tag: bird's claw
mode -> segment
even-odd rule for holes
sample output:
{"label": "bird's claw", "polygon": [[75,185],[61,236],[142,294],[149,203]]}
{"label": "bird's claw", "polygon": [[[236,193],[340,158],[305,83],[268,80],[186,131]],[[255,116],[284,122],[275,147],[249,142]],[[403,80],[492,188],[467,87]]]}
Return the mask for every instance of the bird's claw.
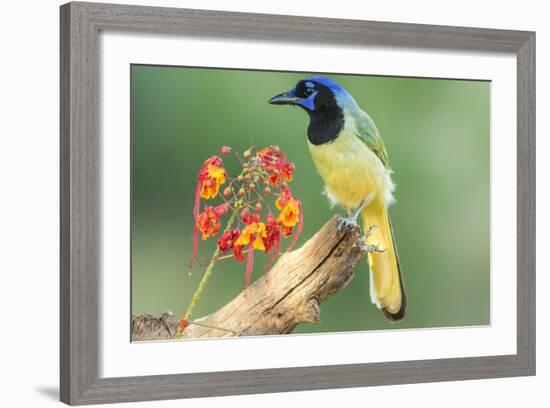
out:
{"label": "bird's claw", "polygon": [[357,220],[353,218],[344,217],[340,217],[337,221],[336,226],[339,232],[340,231],[344,231],[352,229],[356,227],[357,225]]}

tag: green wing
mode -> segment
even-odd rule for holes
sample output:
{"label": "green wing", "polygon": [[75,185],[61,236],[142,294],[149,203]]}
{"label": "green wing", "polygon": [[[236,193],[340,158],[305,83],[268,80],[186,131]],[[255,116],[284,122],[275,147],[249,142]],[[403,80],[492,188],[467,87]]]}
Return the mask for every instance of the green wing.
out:
{"label": "green wing", "polygon": [[373,151],[382,162],[386,168],[389,168],[389,160],[385,146],[378,130],[373,120],[364,111],[360,110],[356,116],[356,123],[357,135],[367,146],[372,151]]}

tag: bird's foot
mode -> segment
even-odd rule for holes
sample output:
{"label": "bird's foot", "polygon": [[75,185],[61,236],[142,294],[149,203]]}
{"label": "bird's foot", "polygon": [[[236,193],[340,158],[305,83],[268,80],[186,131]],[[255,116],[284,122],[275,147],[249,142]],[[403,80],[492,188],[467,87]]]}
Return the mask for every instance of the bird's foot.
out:
{"label": "bird's foot", "polygon": [[370,193],[365,199],[364,198],[354,212],[351,211],[351,209],[348,209],[346,218],[342,217],[338,220],[337,226],[340,231],[353,228],[357,226],[357,220],[359,216],[365,207],[373,200],[374,194]]}
{"label": "bird's foot", "polygon": [[339,232],[350,230],[358,226],[356,217],[340,217],[337,221],[336,226]]}

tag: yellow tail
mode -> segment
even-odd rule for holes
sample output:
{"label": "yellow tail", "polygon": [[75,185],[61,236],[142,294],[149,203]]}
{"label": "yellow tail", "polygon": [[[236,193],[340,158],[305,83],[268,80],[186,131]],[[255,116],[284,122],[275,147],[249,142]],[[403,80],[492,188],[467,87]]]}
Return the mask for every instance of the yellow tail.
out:
{"label": "yellow tail", "polygon": [[403,319],[406,307],[406,298],[399,261],[391,224],[385,204],[374,201],[363,210],[363,219],[365,231],[370,231],[370,235],[366,239],[366,243],[370,245],[377,245],[382,252],[370,252],[368,256],[370,271],[370,283],[371,299],[384,313],[389,320],[396,321]]}

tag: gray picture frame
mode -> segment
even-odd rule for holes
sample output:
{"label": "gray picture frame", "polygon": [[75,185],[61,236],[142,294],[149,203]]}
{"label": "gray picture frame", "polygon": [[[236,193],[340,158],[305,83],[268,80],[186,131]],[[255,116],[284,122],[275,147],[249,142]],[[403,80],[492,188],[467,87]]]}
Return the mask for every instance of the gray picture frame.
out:
{"label": "gray picture frame", "polygon": [[[73,405],[308,390],[533,375],[535,371],[535,32],[287,16],[77,2],[64,5],[60,8],[61,36],[60,183],[60,214],[61,218],[60,279],[60,393],[61,401]],[[369,45],[510,53],[517,56],[517,353],[513,355],[272,369],[116,378],[99,378],[99,288],[100,248],[99,209],[100,189],[99,168],[101,160],[99,140],[99,34],[102,30],[160,34],[362,46]]]}

